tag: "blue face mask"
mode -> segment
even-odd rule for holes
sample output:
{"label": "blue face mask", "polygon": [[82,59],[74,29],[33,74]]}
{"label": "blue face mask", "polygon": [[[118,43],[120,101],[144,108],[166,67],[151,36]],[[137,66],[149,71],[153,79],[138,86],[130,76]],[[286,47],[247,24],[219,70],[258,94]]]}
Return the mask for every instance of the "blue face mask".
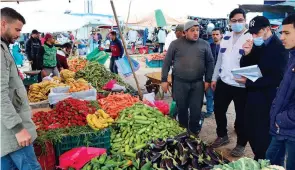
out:
{"label": "blue face mask", "polygon": [[257,46],[261,46],[264,42],[263,37],[257,37],[253,39],[253,43]]}
{"label": "blue face mask", "polygon": [[244,28],[244,23],[235,23],[231,25],[231,27],[233,31],[238,33],[242,31]]}

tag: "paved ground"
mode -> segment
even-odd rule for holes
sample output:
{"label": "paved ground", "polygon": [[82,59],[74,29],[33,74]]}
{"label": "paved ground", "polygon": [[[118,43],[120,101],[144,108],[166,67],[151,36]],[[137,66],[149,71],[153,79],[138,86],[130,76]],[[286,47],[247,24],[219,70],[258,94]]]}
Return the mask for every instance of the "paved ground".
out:
{"label": "paved ground", "polygon": [[[231,143],[223,147],[219,148],[220,152],[226,157],[231,160],[234,160],[238,158],[232,158],[229,153],[231,149],[235,147],[236,141],[236,135],[234,131],[234,128],[235,112],[233,103],[232,102],[228,109],[227,115],[228,121],[228,132],[230,139]],[[216,125],[214,115],[213,115],[209,118],[205,119],[205,121],[202,130],[200,134],[201,139],[207,142],[207,143],[211,143],[216,137]],[[139,82],[140,87],[143,92],[143,93],[147,93],[144,86],[147,80],[146,76],[144,75],[148,73],[161,71],[161,69],[159,68],[147,68],[144,62],[141,62],[140,59],[142,57],[135,57],[135,59],[139,61],[141,66],[140,68],[141,69],[136,72],[137,78]],[[136,88],[135,80],[134,80],[133,76],[129,76],[131,77],[124,78],[126,82],[130,84],[135,88]],[[249,157],[253,157],[253,155],[249,145],[247,145],[246,150],[245,156]],[[171,98],[169,95],[165,95],[164,101],[165,100],[171,103]],[[28,64],[24,64],[26,65],[21,69],[22,71],[27,70],[29,68]],[[105,64],[108,69],[109,61]],[[205,105],[202,110],[205,111]]]}

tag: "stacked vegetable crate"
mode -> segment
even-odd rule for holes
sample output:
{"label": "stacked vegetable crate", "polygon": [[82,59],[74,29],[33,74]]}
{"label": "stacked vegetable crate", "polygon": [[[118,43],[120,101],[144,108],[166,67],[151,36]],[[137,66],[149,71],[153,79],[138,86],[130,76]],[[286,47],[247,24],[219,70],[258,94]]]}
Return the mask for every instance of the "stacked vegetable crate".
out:
{"label": "stacked vegetable crate", "polygon": [[74,148],[83,146],[100,148],[104,148],[108,150],[109,151],[111,144],[110,139],[111,133],[109,128],[108,128],[104,130],[103,130],[99,133],[98,134],[94,132],[93,133],[81,134],[78,136],[64,136],[61,140],[60,142],[55,143],[54,147],[55,151],[55,155],[57,158],[64,153]]}

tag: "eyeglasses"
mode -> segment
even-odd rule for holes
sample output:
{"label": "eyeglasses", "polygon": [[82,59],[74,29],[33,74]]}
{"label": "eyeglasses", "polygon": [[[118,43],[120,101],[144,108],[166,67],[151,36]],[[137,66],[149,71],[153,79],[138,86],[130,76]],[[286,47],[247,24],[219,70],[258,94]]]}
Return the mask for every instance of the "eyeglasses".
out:
{"label": "eyeglasses", "polygon": [[230,22],[235,23],[239,22],[237,23],[242,23],[246,20],[245,19],[241,19],[235,20],[237,19],[231,19]]}

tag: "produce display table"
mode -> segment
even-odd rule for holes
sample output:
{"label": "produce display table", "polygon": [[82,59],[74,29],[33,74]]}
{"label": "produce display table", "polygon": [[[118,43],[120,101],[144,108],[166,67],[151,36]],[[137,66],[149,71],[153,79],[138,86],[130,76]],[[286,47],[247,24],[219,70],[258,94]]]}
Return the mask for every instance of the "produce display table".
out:
{"label": "produce display table", "polygon": [[[145,86],[147,90],[149,93],[154,92],[155,94],[160,93],[161,98],[163,99],[164,95],[164,93],[162,92],[160,92],[161,78],[161,72],[151,72],[153,73],[149,73],[145,75],[148,79]],[[168,90],[171,95],[172,95],[172,93],[170,87],[172,88],[172,77],[170,73],[168,76],[169,89],[168,87]]]}

